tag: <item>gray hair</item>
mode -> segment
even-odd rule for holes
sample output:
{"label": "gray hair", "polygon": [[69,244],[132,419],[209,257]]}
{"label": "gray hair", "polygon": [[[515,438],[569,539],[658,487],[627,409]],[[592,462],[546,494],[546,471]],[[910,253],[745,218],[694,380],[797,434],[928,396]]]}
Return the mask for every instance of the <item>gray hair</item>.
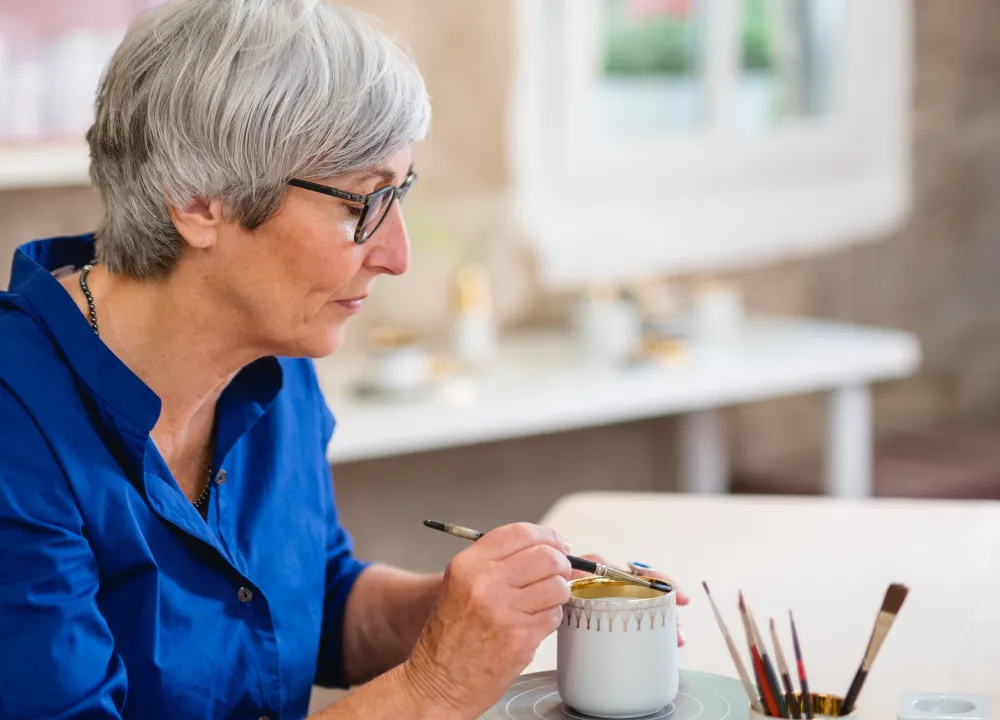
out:
{"label": "gray hair", "polygon": [[179,258],[184,242],[168,216],[168,207],[186,207],[194,200],[221,199],[227,219],[251,231],[277,213],[291,177],[317,179],[361,169],[384,160],[425,136],[431,116],[427,92],[415,62],[365,14],[313,0],[174,0],[143,15],[134,23],[115,53],[98,89],[95,122],[87,134],[91,158],[90,177],[104,199],[105,214],[96,232],[96,257],[111,270],[139,279],[165,275]]}

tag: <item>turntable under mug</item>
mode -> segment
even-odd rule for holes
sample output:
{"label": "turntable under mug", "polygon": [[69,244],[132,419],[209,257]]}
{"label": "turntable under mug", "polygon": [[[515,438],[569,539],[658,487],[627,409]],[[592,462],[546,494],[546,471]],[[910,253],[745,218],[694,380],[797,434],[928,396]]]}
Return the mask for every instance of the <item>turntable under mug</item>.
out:
{"label": "turntable under mug", "polygon": [[[658,712],[644,716],[639,720],[748,720],[748,700],[739,680],[701,672],[681,670],[678,694],[673,702]],[[482,716],[479,720],[526,720],[530,719],[553,720],[590,720],[589,716],[580,713],[565,705],[559,695],[556,685],[556,672],[550,671],[524,675],[515,682],[497,705]]]}

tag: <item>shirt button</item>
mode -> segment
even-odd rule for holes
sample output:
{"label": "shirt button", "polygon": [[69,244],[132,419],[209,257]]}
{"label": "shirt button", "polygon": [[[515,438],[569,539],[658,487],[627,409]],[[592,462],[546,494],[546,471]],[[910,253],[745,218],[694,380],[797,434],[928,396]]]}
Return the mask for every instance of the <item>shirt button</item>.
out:
{"label": "shirt button", "polygon": [[245,603],[249,603],[253,598],[253,591],[246,587],[241,587],[238,591],[238,598],[240,602]]}
{"label": "shirt button", "polygon": [[219,486],[223,485],[227,479],[227,473],[225,469],[220,469],[217,473],[215,480],[216,485]]}

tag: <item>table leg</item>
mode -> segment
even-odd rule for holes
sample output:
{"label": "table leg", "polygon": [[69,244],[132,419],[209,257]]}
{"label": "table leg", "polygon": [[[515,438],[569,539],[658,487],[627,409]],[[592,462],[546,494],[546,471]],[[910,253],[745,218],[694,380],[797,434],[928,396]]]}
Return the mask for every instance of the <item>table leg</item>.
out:
{"label": "table leg", "polygon": [[842,387],[830,392],[827,403],[827,435],[825,481],[825,491],[827,495],[842,497],[870,497],[874,495],[873,463],[874,459],[871,397],[868,385]]}
{"label": "table leg", "polygon": [[710,409],[694,412],[681,416],[680,461],[680,487],[683,492],[703,494],[718,494],[727,492],[729,488],[728,466],[726,449],[724,419],[721,410]]}

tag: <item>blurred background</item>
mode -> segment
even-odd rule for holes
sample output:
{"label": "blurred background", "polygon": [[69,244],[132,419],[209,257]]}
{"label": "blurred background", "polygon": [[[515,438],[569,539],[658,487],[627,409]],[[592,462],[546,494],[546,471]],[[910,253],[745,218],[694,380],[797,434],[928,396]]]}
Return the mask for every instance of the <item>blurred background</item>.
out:
{"label": "blurred background", "polygon": [[[586,489],[867,494],[951,498],[1000,497],[1000,34],[1000,5],[992,0],[884,0],[500,0],[471,4],[465,0],[356,0],[410,47],[425,74],[434,107],[432,136],[415,151],[420,183],[406,202],[414,265],[405,277],[382,280],[341,354],[318,363],[339,426],[331,450],[341,511],[362,555],[419,569],[438,568],[456,546],[420,543],[424,516],[486,528],[516,519],[535,520],[566,493]],[[86,131],[98,77],[130,21],[152,3],[126,0],[0,0],[0,286],[6,287],[14,247],[35,238],[91,231],[101,214],[101,202],[87,183]]]}

